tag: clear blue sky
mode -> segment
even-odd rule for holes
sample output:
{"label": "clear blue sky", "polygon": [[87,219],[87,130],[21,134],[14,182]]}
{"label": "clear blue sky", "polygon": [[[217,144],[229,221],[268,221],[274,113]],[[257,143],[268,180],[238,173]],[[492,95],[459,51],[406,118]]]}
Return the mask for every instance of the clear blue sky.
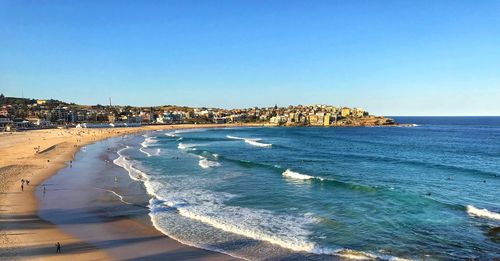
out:
{"label": "clear blue sky", "polygon": [[500,115],[500,1],[420,0],[384,1],[380,0],[310,1],[258,1],[254,0],[200,1],[44,1],[0,0],[0,92],[8,96],[21,96],[37,98],[53,98],[84,104],[106,104],[110,95],[116,104],[145,105],[177,104],[194,106],[243,107],[317,103],[363,107],[375,114],[390,115]]}

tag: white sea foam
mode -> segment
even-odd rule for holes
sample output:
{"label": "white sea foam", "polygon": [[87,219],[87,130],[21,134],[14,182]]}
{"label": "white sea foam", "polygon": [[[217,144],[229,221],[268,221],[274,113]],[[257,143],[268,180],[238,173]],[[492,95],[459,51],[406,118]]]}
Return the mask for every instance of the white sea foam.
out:
{"label": "white sea foam", "polygon": [[241,140],[245,140],[245,138],[235,137],[237,136],[226,135],[227,138],[232,139]]}
{"label": "white sea foam", "polygon": [[141,144],[142,147],[145,148],[146,148],[157,142],[157,140],[151,137],[146,137],[144,141]]}
{"label": "white sea foam", "polygon": [[483,209],[479,209],[475,207],[472,205],[468,205],[467,208],[467,212],[468,214],[473,216],[486,218],[496,220],[500,220],[500,214],[488,210],[484,208]]}
{"label": "white sea foam", "polygon": [[301,251],[314,251],[315,245],[307,240],[311,232],[304,228],[303,226],[315,221],[307,217],[281,215],[277,215],[269,211],[249,209],[235,206],[228,206],[224,205],[224,201],[234,196],[222,193],[215,193],[208,191],[184,191],[162,199],[167,206],[176,208],[179,214],[190,219],[196,220],[222,230],[228,232],[248,237],[257,240],[266,241],[290,249]]}
{"label": "white sea foam", "polygon": [[271,147],[272,145],[272,144],[257,142],[261,140],[262,139],[257,138],[251,138],[253,139],[247,138],[243,138],[229,135],[225,136],[230,139],[242,140],[246,143],[254,146],[263,147]]}
{"label": "white sea foam", "polygon": [[150,211],[149,215],[151,219],[153,226],[159,231],[173,239],[185,245],[191,246],[208,250],[217,252],[221,252],[239,259],[249,260],[242,256],[234,255],[233,253],[205,245],[199,244],[195,244],[194,242],[183,240],[169,232],[161,226],[161,215],[156,214],[168,209],[169,207],[165,206],[162,202],[152,197],[149,202]]}
{"label": "white sea foam", "polygon": [[167,132],[164,134],[167,136],[172,137],[176,137],[180,136],[178,134],[194,132],[201,132],[209,130],[206,128],[200,128],[198,129],[186,129],[178,130]]}
{"label": "white sea foam", "polygon": [[100,188],[96,188],[96,189],[105,191],[109,192],[118,197],[120,201],[126,204],[130,205],[133,204],[129,202],[124,199],[124,197],[112,190],[104,189]]}
{"label": "white sea foam", "polygon": [[[286,178],[301,180],[305,180],[316,179],[322,181],[326,180],[325,179],[321,177],[317,177],[304,174],[297,172],[295,172],[289,169],[287,169],[281,174]],[[276,165],[275,167],[277,167]]]}
{"label": "white sea foam", "polygon": [[268,144],[259,142],[255,140],[247,139],[246,138],[245,142],[251,145],[261,147],[271,147],[272,145],[273,144]]}
{"label": "white sea foam", "polygon": [[[311,234],[305,227],[309,224],[317,222],[310,213],[303,216],[279,215],[267,210],[259,210],[251,209],[235,206],[228,206],[224,205],[224,201],[234,196],[225,194],[215,193],[208,191],[190,191],[188,190],[171,196],[159,197],[161,200],[151,200],[150,205],[151,211],[150,215],[155,227],[167,235],[171,236],[166,229],[162,228],[157,219],[161,217],[161,212],[174,207],[180,215],[187,218],[198,221],[220,230],[250,238],[256,240],[263,241],[296,251],[303,251],[311,253],[331,255],[354,259],[373,259],[380,258],[381,256],[342,248],[338,249],[323,247],[313,242],[308,239]],[[201,247],[191,242],[182,242],[191,245]],[[383,259],[394,260],[394,258],[384,256]]]}
{"label": "white sea foam", "polygon": [[143,148],[141,148],[138,150],[147,155],[147,157],[155,156],[159,156],[161,151],[160,147],[159,149],[158,147],[155,151],[154,149],[154,153],[152,154]]}
{"label": "white sea foam", "polygon": [[167,136],[172,137],[176,137],[177,136],[175,132],[176,131],[172,132],[168,132],[164,134]]}
{"label": "white sea foam", "polygon": [[282,173],[283,176],[289,178],[294,179],[305,180],[314,179],[314,177],[309,175],[307,175],[292,171],[289,169],[288,169]]}
{"label": "white sea foam", "polygon": [[204,146],[201,144],[191,144],[179,143],[178,145],[178,149],[185,150],[198,150],[194,147],[197,146]]}
{"label": "white sea foam", "polygon": [[220,163],[215,161],[211,161],[204,157],[200,156],[199,165],[202,168],[207,169],[213,167],[218,167],[222,165]]}
{"label": "white sea foam", "polygon": [[142,147],[138,150],[147,155],[147,157],[151,157],[153,155],[143,149],[145,147]]}
{"label": "white sea foam", "polygon": [[113,163],[125,169],[128,173],[130,177],[134,180],[138,181],[147,179],[147,176],[143,172],[139,170],[134,167],[132,162],[127,159],[122,153],[122,152],[127,149],[131,147],[127,146],[126,147],[121,149],[116,153],[120,156],[114,160]]}
{"label": "white sea foam", "polygon": [[157,149],[155,154],[152,154],[146,150],[144,149],[150,147],[152,144],[157,143],[157,140],[151,137],[143,135],[145,137],[146,137],[144,141],[141,144],[141,148],[138,150],[145,154],[149,157],[154,156],[158,156],[159,154],[160,149]]}

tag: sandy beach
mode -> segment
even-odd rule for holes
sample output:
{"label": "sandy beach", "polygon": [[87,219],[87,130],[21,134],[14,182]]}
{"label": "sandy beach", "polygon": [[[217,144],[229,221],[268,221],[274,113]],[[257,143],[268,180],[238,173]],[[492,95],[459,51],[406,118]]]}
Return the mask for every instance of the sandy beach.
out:
{"label": "sandy beach", "polygon": [[[183,245],[165,236],[146,223],[128,219],[115,220],[113,228],[117,235],[126,233],[126,239],[134,242],[133,247],[125,247],[117,248],[111,244],[107,247],[90,243],[86,239],[78,238],[62,230],[57,226],[40,218],[38,214],[38,207],[36,198],[34,193],[38,185],[43,183],[49,177],[65,167],[68,162],[72,161],[76,152],[83,146],[101,140],[122,135],[164,129],[223,127],[228,125],[160,125],[132,128],[100,129],[52,129],[13,133],[0,133],[0,259],[5,260],[79,260],[106,260],[123,259],[109,253],[129,250],[133,259],[146,259],[150,257],[165,258],[167,253],[170,259],[195,260],[231,260],[235,258],[226,255]],[[60,242],[63,249],[63,254],[55,255],[55,242]],[[21,179],[26,179],[31,182],[21,190]],[[139,249],[148,249],[138,253]],[[107,240],[116,239],[111,236]]]}

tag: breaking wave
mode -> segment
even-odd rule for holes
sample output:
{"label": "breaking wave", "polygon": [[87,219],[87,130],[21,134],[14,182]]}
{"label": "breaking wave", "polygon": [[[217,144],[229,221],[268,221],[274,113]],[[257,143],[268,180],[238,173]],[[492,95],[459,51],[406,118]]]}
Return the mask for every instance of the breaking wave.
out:
{"label": "breaking wave", "polygon": [[284,177],[294,179],[303,180],[318,179],[322,181],[325,179],[318,177],[316,177],[312,176],[295,172],[289,169],[286,169],[282,174]]}
{"label": "breaking wave", "polygon": [[165,133],[166,136],[171,137],[176,137],[177,136],[175,131],[173,132],[169,132]]}
{"label": "breaking wave", "polygon": [[146,155],[147,155],[147,157],[155,156],[159,156],[161,151],[161,149],[159,148],[155,149],[153,154],[148,152],[149,151],[144,150],[144,148],[140,148],[139,151],[140,151]]}
{"label": "breaking wave", "polygon": [[496,220],[500,220],[500,214],[488,210],[484,208],[482,209],[477,208],[472,205],[467,205],[467,213],[472,216],[481,217]]}
{"label": "breaking wave", "polygon": [[195,146],[197,146],[197,144],[189,144],[179,143],[177,147],[179,148],[177,149],[185,150],[190,149],[194,149]]}
{"label": "breaking wave", "polygon": [[146,148],[157,142],[157,140],[151,137],[146,137],[144,141],[141,144],[142,147],[145,148]]}
{"label": "breaking wave", "polygon": [[[223,204],[227,196],[198,191],[194,193],[190,190],[185,193],[193,194],[204,195],[196,199],[173,196],[163,199],[159,197],[150,200],[151,218],[154,225],[158,230],[167,235],[176,238],[176,237],[167,232],[169,231],[161,225],[162,212],[175,209],[178,214],[189,219],[198,221],[217,229],[234,234],[242,236],[255,240],[266,242],[288,249],[295,251],[301,251],[315,254],[336,256],[349,259],[368,260],[380,259],[385,260],[402,260],[391,256],[382,256],[365,252],[351,250],[344,248],[334,248],[324,247],[307,239],[312,232],[305,228],[309,224],[317,222],[317,219],[308,213],[302,216],[279,215],[266,210],[258,210],[245,208],[234,206],[228,206]],[[177,239],[179,241],[186,244],[217,251],[228,253],[223,250],[181,241]],[[197,205],[196,201],[204,202]]]}
{"label": "breaking wave", "polygon": [[[332,248],[324,247],[310,240],[311,231],[307,229],[308,225],[319,221],[313,214],[295,215],[284,215],[261,209],[255,209],[226,205],[225,201],[235,196],[227,193],[218,193],[209,191],[189,190],[177,190],[169,188],[169,184],[163,184],[157,180],[148,178],[147,174],[134,167],[133,162],[123,155],[123,151],[131,147],[127,146],[117,152],[119,157],[112,162],[118,166],[124,168],[132,179],[143,182],[148,193],[154,197],[150,202],[150,216],[154,226],[163,233],[185,244],[210,249],[202,243],[198,244],[196,240],[178,240],[176,236],[169,233],[168,228],[163,225],[162,212],[174,210],[180,215],[186,218],[200,222],[216,229],[242,236],[255,240],[267,242],[294,251],[302,251],[317,254],[322,254],[354,259],[371,259],[380,257],[375,255],[342,248]],[[292,171],[287,169],[282,176],[298,179],[321,179]],[[200,168],[220,166],[218,162],[209,160],[204,157],[200,156]],[[193,144],[179,144],[179,147],[188,148]],[[223,249],[211,249],[216,251],[229,252]],[[119,195],[109,191],[118,197],[123,200]],[[395,259],[389,258],[381,257],[385,259]],[[124,203],[131,204],[125,201]]]}
{"label": "breaking wave", "polygon": [[252,139],[248,138],[243,138],[229,135],[225,136],[230,139],[242,140],[246,143],[254,146],[263,147],[270,147],[273,145],[269,143],[262,143],[258,141],[262,140],[257,138]]}
{"label": "breaking wave", "polygon": [[121,152],[131,147],[127,146],[126,147],[121,149],[116,152],[120,156],[114,160],[113,161],[114,164],[121,167],[127,171],[129,175],[133,180],[140,181],[147,179],[146,174],[134,167],[132,162],[127,159]]}
{"label": "breaking wave", "polygon": [[218,167],[222,165],[220,163],[215,161],[211,161],[204,157],[200,156],[199,165],[202,168],[207,169],[213,167]]}
{"label": "breaking wave", "polygon": [[146,150],[145,149],[149,147],[153,144],[157,143],[157,140],[151,137],[149,137],[145,135],[142,136],[146,138],[145,139],[141,144],[141,148],[139,148],[139,151],[143,153],[148,157],[154,156],[158,156],[160,153],[160,148],[156,149],[154,153],[151,153]]}
{"label": "breaking wave", "polygon": [[153,155],[143,149],[143,147],[142,147],[138,150],[140,151],[146,155],[148,156],[146,157],[150,157]]}

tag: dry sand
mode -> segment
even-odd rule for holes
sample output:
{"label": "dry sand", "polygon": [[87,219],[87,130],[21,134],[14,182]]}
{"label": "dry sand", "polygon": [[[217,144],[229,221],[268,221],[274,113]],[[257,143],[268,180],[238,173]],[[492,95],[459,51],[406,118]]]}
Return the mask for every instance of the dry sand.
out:
{"label": "dry sand", "polygon": [[[15,133],[0,133],[0,260],[111,260],[105,249],[99,249],[62,231],[56,226],[39,218],[37,214],[37,203],[33,190],[47,178],[65,166],[66,162],[70,161],[81,146],[100,140],[116,136],[160,129],[196,128],[209,127],[221,127],[225,125],[160,125],[129,128],[101,129],[58,129],[38,130]],[[157,246],[161,251],[175,253],[180,255],[172,255],[171,259],[191,260],[196,259],[229,260],[234,258],[221,254],[202,250],[186,246],[170,239],[169,245]],[[142,232],[138,232],[138,238],[158,232],[150,228],[145,228]],[[55,255],[55,242],[60,242],[63,247],[63,255]],[[24,191],[21,191],[21,178],[30,180],[29,186],[24,186]],[[140,239],[135,247],[141,250]],[[142,258],[136,254],[133,258]]]}

